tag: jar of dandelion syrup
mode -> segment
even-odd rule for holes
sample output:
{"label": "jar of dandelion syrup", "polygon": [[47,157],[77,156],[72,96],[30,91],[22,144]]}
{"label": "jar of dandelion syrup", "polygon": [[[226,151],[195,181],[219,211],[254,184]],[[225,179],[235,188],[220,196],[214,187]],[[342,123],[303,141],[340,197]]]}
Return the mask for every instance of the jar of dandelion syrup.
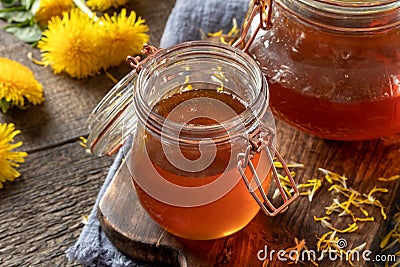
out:
{"label": "jar of dandelion syrup", "polygon": [[[201,240],[215,239],[233,234],[247,225],[261,209],[270,217],[285,211],[290,203],[299,195],[284,161],[275,148],[276,137],[274,119],[268,105],[269,94],[267,83],[255,61],[241,50],[227,45],[203,41],[195,41],[177,45],[163,50],[148,46],[143,49],[149,55],[142,61],[137,58],[128,58],[134,70],[118,83],[94,110],[88,122],[91,133],[87,141],[93,153],[101,155],[114,153],[130,135],[133,140],[126,155],[126,163],[130,171],[133,186],[141,204],[154,221],[167,231],[177,236],[190,239]],[[286,195],[279,181],[273,163],[274,159],[282,163],[295,191],[293,196]],[[280,194],[280,203],[273,203],[267,193],[274,183]]]}
{"label": "jar of dandelion syrup", "polygon": [[254,12],[249,14],[246,35],[248,53],[257,60],[269,84],[270,102],[274,115],[301,130],[319,137],[336,140],[362,140],[378,138],[385,138],[396,142],[400,141],[400,1],[390,0],[377,1],[373,0],[266,0],[254,2],[251,8]]}

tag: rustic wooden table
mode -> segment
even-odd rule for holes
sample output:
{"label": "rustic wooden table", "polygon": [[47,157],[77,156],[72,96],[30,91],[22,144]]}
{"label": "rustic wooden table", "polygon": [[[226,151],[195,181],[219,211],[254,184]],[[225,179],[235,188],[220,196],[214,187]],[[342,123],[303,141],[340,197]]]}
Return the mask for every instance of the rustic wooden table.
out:
{"label": "rustic wooden table", "polygon": [[[43,84],[46,100],[42,106],[21,110],[15,109],[0,117],[0,122],[13,122],[22,132],[17,139],[24,142],[23,148],[29,153],[27,160],[19,169],[23,175],[13,183],[6,183],[4,189],[0,190],[0,266],[72,266],[77,264],[67,262],[64,251],[77,240],[82,227],[81,216],[89,213],[113,159],[105,157],[99,158],[86,154],[78,142],[78,138],[87,134],[84,124],[91,110],[114,84],[104,75],[82,80],[72,79],[63,75],[54,75],[50,69],[35,65],[25,55],[31,51],[36,59],[41,57],[39,51],[21,42],[11,35],[0,31],[0,56],[19,61],[33,70],[37,79]],[[400,197],[400,182],[385,183],[378,181],[378,177],[389,177],[400,173],[400,143],[389,145],[380,140],[361,142],[336,142],[319,139],[300,132],[279,121],[277,125],[278,148],[288,162],[301,162],[306,167],[298,170],[296,182],[305,183],[307,179],[324,177],[317,168],[324,168],[348,176],[348,185],[365,194],[375,186],[390,188],[387,194],[377,194],[384,205],[389,216],[393,215],[396,200]],[[278,250],[294,244],[294,237],[307,240],[310,249],[315,249],[316,237],[328,231],[312,219],[314,215],[324,215],[325,207],[332,202],[332,194],[319,192],[311,203],[303,196],[285,214],[271,219],[257,219],[255,223],[259,232],[266,235],[260,237],[249,231],[216,242],[211,245],[183,241],[178,247],[184,246],[184,250],[191,249],[189,262],[199,266],[217,265],[238,266],[260,266],[264,263],[256,258],[256,253],[266,245]],[[350,248],[365,242],[366,247],[376,255],[380,254],[379,243],[390,226],[390,220],[383,220],[379,209],[374,208],[370,214],[376,218],[374,222],[360,223],[359,230],[345,237]],[[131,5],[147,22],[150,27],[151,43],[157,45],[170,10],[174,4],[173,0],[155,0],[148,4],[144,1],[136,1]],[[129,70],[128,65],[123,65],[110,71],[117,78],[123,77]],[[347,266],[344,262],[325,262],[325,266]],[[285,266],[285,262],[272,262],[267,266]],[[170,246],[171,242],[171,237],[163,237],[162,242]],[[373,266],[373,262],[361,262],[355,266]],[[161,242],[157,235],[152,242]],[[201,255],[195,254],[197,244]],[[251,238],[258,238],[254,243]],[[0,22],[2,28],[6,23]]]}
{"label": "rustic wooden table", "polygon": [[[22,174],[20,178],[13,183],[6,183],[4,189],[0,191],[0,266],[69,266],[64,251],[76,241],[82,228],[81,215],[88,215],[112,162],[112,158],[98,158],[86,153],[79,144],[78,138],[88,133],[84,126],[87,118],[93,108],[113,85],[112,81],[104,75],[82,80],[72,79],[65,75],[54,75],[51,70],[34,64],[27,57],[27,52],[32,52],[35,58],[40,59],[40,52],[23,43],[13,36],[0,30],[0,57],[6,57],[17,61],[29,67],[34,73],[37,80],[43,85],[46,100],[42,106],[33,106],[26,110],[11,110],[6,115],[0,114],[0,122],[14,123],[22,132],[16,140],[24,142],[23,149],[30,154],[19,169]],[[156,0],[152,1],[131,1],[130,7],[145,19],[150,28],[151,44],[158,45],[168,16],[174,4],[175,0]],[[126,63],[109,71],[120,80],[130,69]],[[0,29],[7,24],[0,20]]]}

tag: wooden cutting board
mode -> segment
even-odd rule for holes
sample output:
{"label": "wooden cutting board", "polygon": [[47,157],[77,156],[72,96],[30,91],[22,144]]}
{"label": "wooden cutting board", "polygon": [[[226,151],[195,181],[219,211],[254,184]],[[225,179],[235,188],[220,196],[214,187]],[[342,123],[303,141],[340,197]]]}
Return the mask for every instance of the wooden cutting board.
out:
{"label": "wooden cutting board", "polygon": [[120,168],[101,201],[99,205],[99,217],[103,229],[116,247],[133,258],[145,262],[159,263],[163,265],[182,266],[262,266],[263,261],[258,259],[257,254],[259,250],[264,250],[264,246],[272,247],[279,250],[293,245],[292,235],[286,228],[276,225],[276,220],[269,218],[260,212],[250,224],[239,232],[228,237],[210,241],[194,241],[173,236],[159,227],[146,213],[140,205],[132,183],[130,174],[124,163]]}

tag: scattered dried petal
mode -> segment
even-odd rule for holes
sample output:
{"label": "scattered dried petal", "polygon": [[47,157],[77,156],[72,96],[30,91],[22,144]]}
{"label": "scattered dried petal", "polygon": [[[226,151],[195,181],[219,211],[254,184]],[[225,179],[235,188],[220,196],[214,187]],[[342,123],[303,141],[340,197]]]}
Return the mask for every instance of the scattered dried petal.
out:
{"label": "scattered dried petal", "polygon": [[389,182],[396,181],[400,179],[400,175],[395,175],[393,176],[392,176],[388,178],[381,177],[377,179],[380,181],[387,182]]}

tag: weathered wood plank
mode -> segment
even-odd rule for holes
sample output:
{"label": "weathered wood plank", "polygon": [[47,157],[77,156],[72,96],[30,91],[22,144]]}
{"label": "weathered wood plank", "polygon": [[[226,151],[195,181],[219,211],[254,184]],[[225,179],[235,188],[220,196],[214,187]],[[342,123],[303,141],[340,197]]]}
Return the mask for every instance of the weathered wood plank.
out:
{"label": "weathered wood plank", "polygon": [[66,264],[65,250],[75,242],[83,226],[81,222],[81,215],[88,215],[98,192],[103,182],[112,158],[97,158],[86,153],[79,143],[75,142],[48,150],[40,151],[30,155],[20,169],[22,176],[13,183],[6,183],[4,189],[0,191],[0,266],[57,266]]}

